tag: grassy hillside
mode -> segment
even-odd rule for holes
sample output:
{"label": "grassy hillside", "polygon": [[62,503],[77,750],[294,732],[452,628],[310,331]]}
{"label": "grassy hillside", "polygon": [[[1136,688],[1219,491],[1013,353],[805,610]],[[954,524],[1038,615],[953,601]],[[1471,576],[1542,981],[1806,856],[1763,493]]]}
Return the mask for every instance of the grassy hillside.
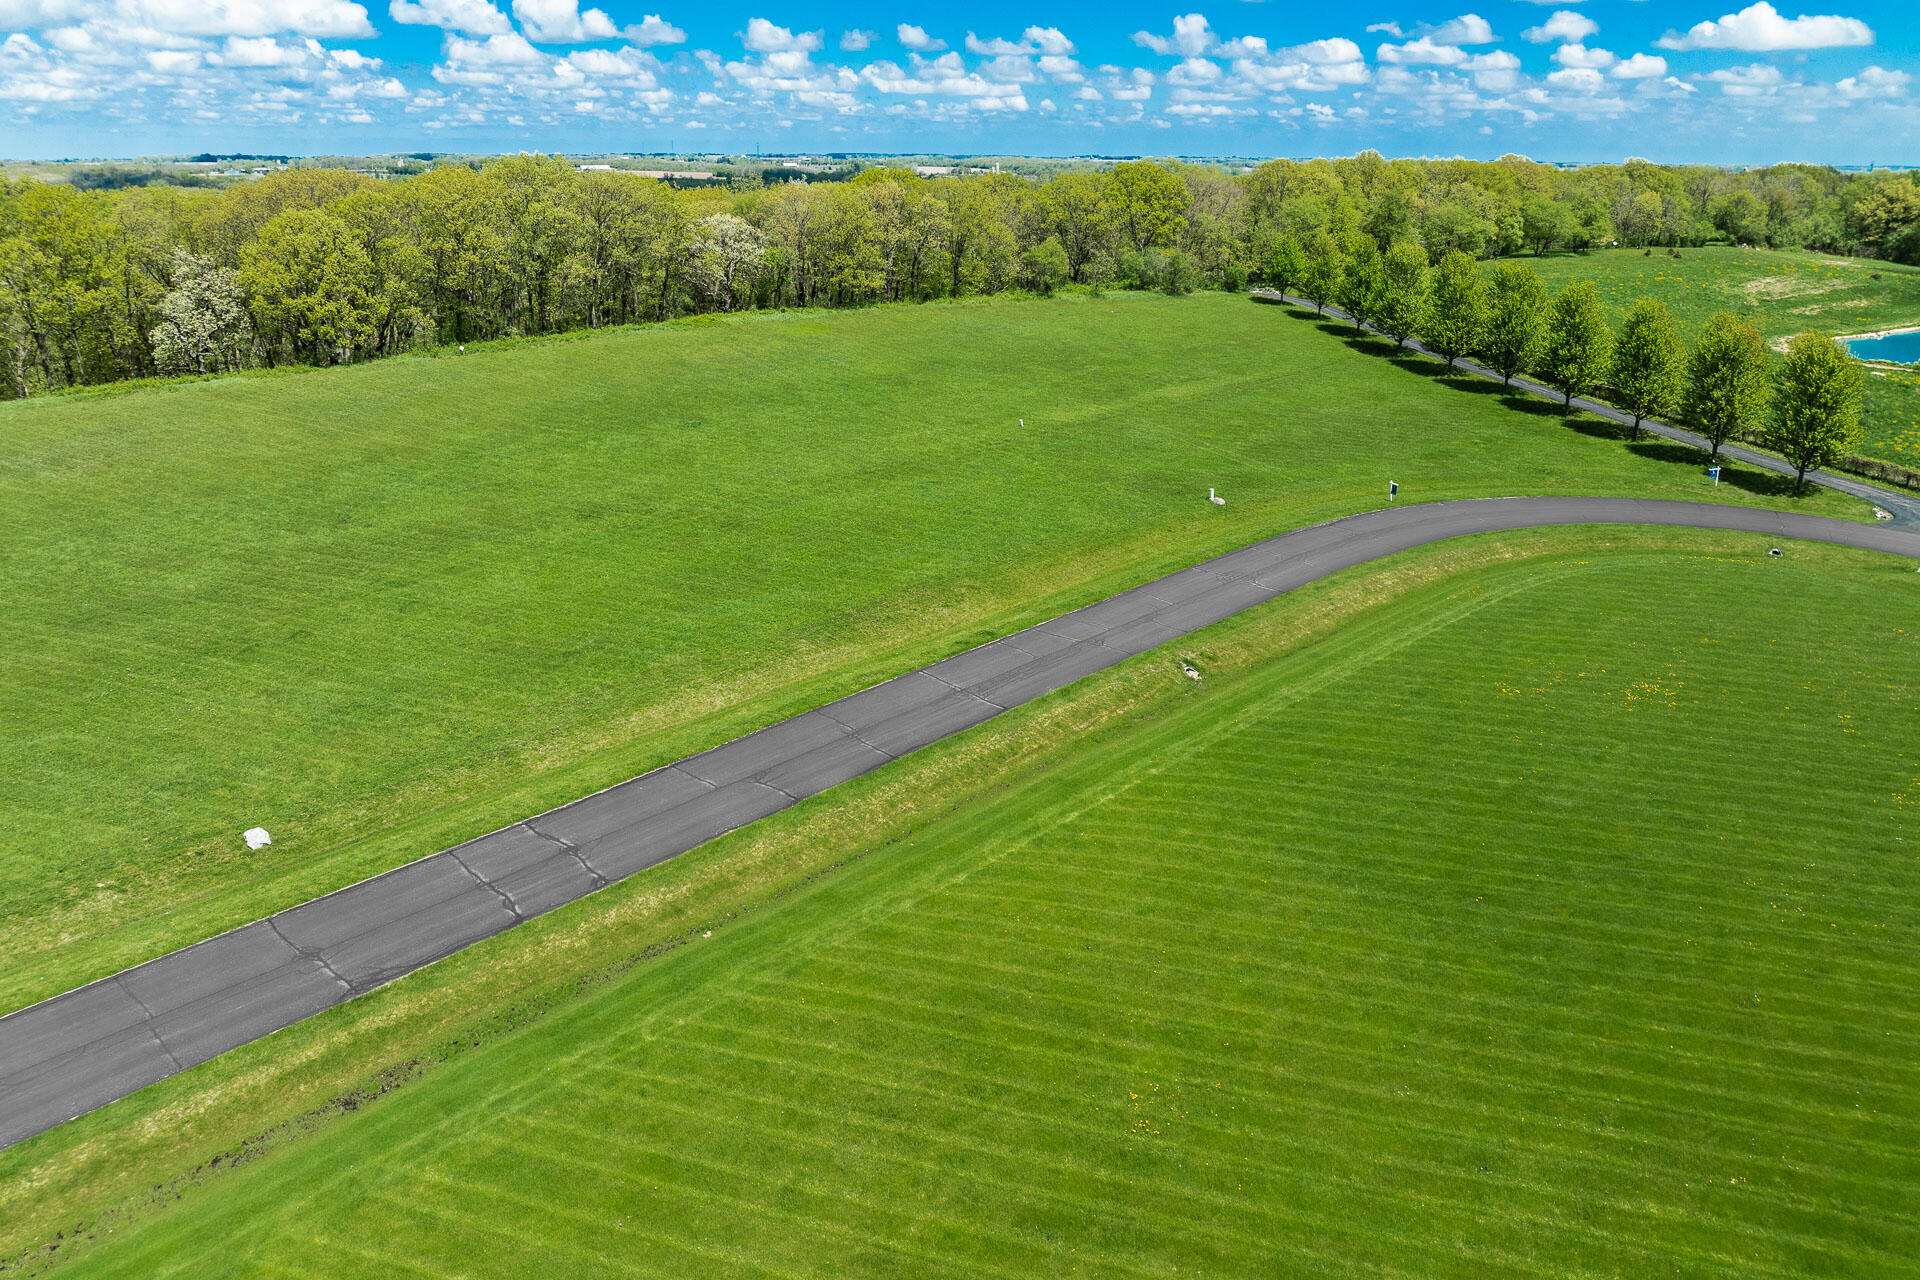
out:
{"label": "grassy hillside", "polygon": [[1716,246],[1681,250],[1677,260],[1663,250],[1618,249],[1528,259],[1553,291],[1575,280],[1593,280],[1617,322],[1640,296],[1664,300],[1688,337],[1715,311],[1730,310],[1747,318],[1769,337],[1784,337],[1814,327],[1837,335],[1920,325],[1920,269],[1873,261],[1802,252],[1751,250]]}
{"label": "grassy hillside", "polygon": [[[1770,338],[1783,338],[1811,328],[1839,335],[1920,326],[1920,269],[1881,262],[1808,253],[1746,250],[1721,246],[1683,250],[1677,260],[1662,250],[1612,250],[1529,259],[1553,291],[1575,280],[1593,280],[1616,325],[1641,296],[1665,301],[1688,339],[1713,312],[1727,309],[1745,317]],[[1920,467],[1920,376],[1875,374],[1867,379],[1865,453],[1909,467]]]}
{"label": "grassy hillside", "polygon": [[1486,566],[1417,589],[1284,660],[1240,669],[1222,652],[1258,621],[1232,622],[1191,649],[1208,681],[1178,681],[1094,739],[1059,734],[1030,781],[937,820],[773,910],[727,925],[412,1085],[66,1252],[74,1275],[258,1274],[1329,1275],[1912,1274],[1920,1230],[1909,1192],[1920,1172],[1920,1021],[1900,996],[1920,978],[1908,936],[1920,874],[1908,853],[1920,784],[1909,733],[1920,683],[1912,573],[1884,558],[1802,546],[1775,562],[1756,539],[1692,537],[1693,552],[1622,548]]}
{"label": "grassy hillside", "polygon": [[[988,635],[1263,534],[1378,503],[1390,476],[1411,500],[1520,492],[1627,492],[1859,511],[1834,495],[1780,498],[1773,479],[1736,473],[1716,492],[1683,455],[1657,443],[1630,449],[1469,380],[1442,382],[1244,300],[1214,295],[1177,301],[1146,296],[756,317],[312,373],[13,404],[0,409],[0,584],[10,605],[0,635],[0,766],[10,781],[0,831],[0,1006],[3,1010],[547,807]],[[238,833],[257,822],[275,833],[272,850],[247,854]]]}

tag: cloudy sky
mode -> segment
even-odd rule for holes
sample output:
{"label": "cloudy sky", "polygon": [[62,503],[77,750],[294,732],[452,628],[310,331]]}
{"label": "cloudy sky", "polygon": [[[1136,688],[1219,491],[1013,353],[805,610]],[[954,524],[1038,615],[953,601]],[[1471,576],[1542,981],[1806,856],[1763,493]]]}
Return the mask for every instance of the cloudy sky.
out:
{"label": "cloudy sky", "polygon": [[176,151],[366,152],[391,150],[706,151],[942,151],[1031,153],[1309,155],[1376,147],[1389,154],[1494,156],[1514,150],[1543,159],[1753,162],[1783,159],[1920,165],[1920,27],[1913,0],[1812,0],[1814,9],[1724,0],[1478,0],[1467,10],[1420,8],[1432,0],[1212,1],[1199,13],[1129,0],[1025,0],[1019,4],[785,0],[600,0],[100,0],[0,0],[0,153],[10,157],[126,156]]}

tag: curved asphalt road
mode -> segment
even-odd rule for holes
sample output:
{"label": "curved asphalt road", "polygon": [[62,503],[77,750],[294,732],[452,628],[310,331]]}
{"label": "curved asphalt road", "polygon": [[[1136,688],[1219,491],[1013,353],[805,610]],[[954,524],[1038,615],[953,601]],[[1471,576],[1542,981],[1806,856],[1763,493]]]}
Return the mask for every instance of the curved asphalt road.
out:
{"label": "curved asphalt road", "polygon": [[[1920,527],[1920,495],[1888,488],[1863,479],[1821,470],[1808,471],[1806,481],[1864,500],[1889,513],[1894,524]],[[1720,457],[1789,477],[1796,475],[1793,467],[1780,457],[1733,444],[1723,444],[1719,451]],[[1642,433],[1680,441],[1707,453],[1710,447],[1704,436],[1650,417],[1639,424]],[[1576,395],[1570,407],[1630,427],[1633,423],[1632,415],[1612,405]],[[1561,394],[1525,376],[1515,376],[1508,385],[1512,390],[1562,404]],[[1260,301],[1313,309],[1315,304],[1305,299],[1268,289],[1254,290],[1251,296]],[[1497,382],[1504,381],[1498,373],[1470,358],[1457,358],[1454,369]],[[1317,316],[1353,324],[1352,316],[1329,303]],[[1410,336],[1403,347],[1444,362],[1445,358]],[[1363,330],[1393,340],[1371,324],[1362,324]]]}
{"label": "curved asphalt road", "polygon": [[1740,507],[1650,500],[1562,497],[1456,501],[1376,510],[1270,538],[907,674],[567,805],[0,1018],[0,1147],[14,1143],[366,991],[1048,692],[1339,570],[1425,544],[1473,533],[1573,524],[1681,525],[1827,542],[1920,558],[1920,532]]}

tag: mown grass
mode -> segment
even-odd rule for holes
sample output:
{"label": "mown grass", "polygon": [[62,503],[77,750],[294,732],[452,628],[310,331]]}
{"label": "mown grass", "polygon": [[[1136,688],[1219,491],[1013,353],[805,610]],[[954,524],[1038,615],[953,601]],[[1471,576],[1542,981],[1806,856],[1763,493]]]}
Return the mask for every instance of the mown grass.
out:
{"label": "mown grass", "polygon": [[[1616,326],[1640,297],[1655,298],[1667,304],[1688,341],[1712,313],[1727,309],[1745,317],[1770,339],[1782,339],[1812,328],[1838,335],[1920,326],[1920,269],[1870,260],[1811,253],[1749,250],[1720,246],[1681,250],[1677,260],[1663,250],[1620,249],[1528,259],[1554,292],[1575,280],[1593,280]],[[1862,453],[1911,467],[1920,465],[1920,377],[1874,374],[1867,378]]]}
{"label": "mown grass", "polygon": [[1236,662],[1236,651],[1292,602],[1201,637],[1188,651],[1208,680],[1185,688],[1163,653],[1110,676],[1164,675],[1158,696],[1094,736],[1058,737],[1027,784],[981,797],[766,912],[740,918],[395,1093],[78,1247],[73,1274],[1032,1274],[1775,1275],[1912,1273],[1920,1226],[1910,1193],[1920,1169],[1920,1020],[1909,1007],[1920,775],[1909,737],[1920,676],[1911,572],[1886,558],[1797,545],[1776,562],[1756,539],[1676,535],[1484,566],[1422,586],[1277,662]]}
{"label": "mown grass", "polygon": [[[0,408],[0,583],[9,604],[0,631],[0,766],[10,780],[0,833],[0,1009],[12,1008],[571,798],[1003,630],[1264,534],[1378,503],[1391,476],[1410,499],[1530,492],[1634,493],[1861,512],[1830,493],[1792,501],[1773,477],[1736,473],[1716,492],[1688,460],[1589,437],[1539,406],[1370,357],[1333,334],[1230,297],[1135,297],[751,317],[276,378],[210,382]],[[238,833],[256,823],[274,832],[272,850],[248,854]]]}

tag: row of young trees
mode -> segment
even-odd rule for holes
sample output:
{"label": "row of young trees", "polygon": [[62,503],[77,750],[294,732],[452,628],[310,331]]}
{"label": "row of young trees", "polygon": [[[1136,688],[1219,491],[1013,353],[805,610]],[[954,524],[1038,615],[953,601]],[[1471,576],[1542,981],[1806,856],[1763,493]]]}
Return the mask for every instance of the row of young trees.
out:
{"label": "row of young trees", "polygon": [[1689,349],[1664,302],[1639,299],[1615,334],[1592,282],[1576,282],[1551,298],[1533,267],[1521,262],[1499,262],[1488,272],[1463,252],[1450,252],[1430,269],[1420,245],[1401,241],[1383,254],[1365,236],[1343,247],[1323,240],[1306,249],[1288,237],[1277,242],[1266,273],[1278,289],[1303,297],[1322,313],[1330,303],[1345,311],[1356,327],[1369,326],[1403,345],[1414,336],[1452,368],[1462,356],[1478,356],[1509,385],[1517,374],[1530,373],[1562,396],[1565,409],[1579,396],[1601,393],[1632,416],[1633,439],[1646,418],[1673,419],[1707,439],[1712,463],[1727,442],[1748,439],[1784,456],[1796,469],[1796,493],[1803,492],[1806,472],[1836,465],[1858,446],[1861,436],[1862,379],[1858,364],[1829,335],[1809,330],[1792,339],[1776,363],[1758,329],[1730,311],[1711,316]]}
{"label": "row of young trees", "polygon": [[1791,166],[1750,173],[1632,163],[1569,171],[1525,161],[1388,161],[1369,151],[1343,160],[1274,161],[1240,173],[1179,163],[1131,162],[1034,181],[1011,174],[923,179],[902,168],[868,168],[847,182],[682,190],[620,171],[580,171],[559,157],[519,155],[384,181],[338,169],[292,169],[221,191],[160,185],[93,191],[35,180],[0,182],[0,397],[134,377],[292,362],[339,363],[430,345],[753,307],[844,306],[1079,285],[1169,289],[1239,288],[1266,269],[1280,243],[1373,244],[1384,270],[1407,272],[1410,252],[1485,258],[1611,243],[1679,244],[1713,239],[1920,257],[1920,191],[1910,179]]}

